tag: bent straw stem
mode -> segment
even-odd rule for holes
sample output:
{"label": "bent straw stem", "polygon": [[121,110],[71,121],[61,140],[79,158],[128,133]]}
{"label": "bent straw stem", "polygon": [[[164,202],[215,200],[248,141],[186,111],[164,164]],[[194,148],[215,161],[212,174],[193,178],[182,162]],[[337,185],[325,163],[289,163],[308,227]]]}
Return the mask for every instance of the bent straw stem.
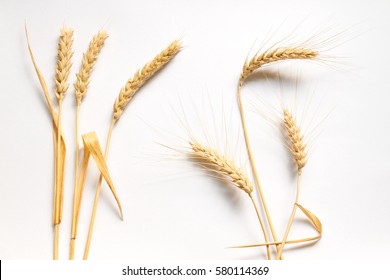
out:
{"label": "bent straw stem", "polygon": [[279,261],[281,258],[283,249],[286,243],[287,238],[289,233],[296,213],[298,202],[300,190],[300,181],[301,175],[302,174],[298,173],[297,183],[297,187],[296,196],[292,212],[291,213],[285,233],[281,244],[279,249],[280,249],[278,253],[277,258]]}
{"label": "bent straw stem", "polygon": [[[260,182],[251,147],[247,131],[245,115],[243,107],[242,96],[242,86],[244,82],[242,76],[239,81],[238,90],[238,101],[240,114],[244,137],[248,155],[253,175],[255,180],[255,184],[262,203],[271,232],[274,241],[277,242],[278,240],[268,208],[265,199]],[[268,238],[265,232],[263,237]],[[276,246],[277,252],[279,246]]]}
{"label": "bent straw stem", "polygon": [[[94,203],[90,221],[90,223],[87,240],[85,246],[83,259],[86,260],[88,259],[90,245],[92,238],[93,231],[95,218],[96,217],[97,207],[100,195],[101,186],[103,177],[101,173],[99,179],[98,184],[96,189]],[[109,149],[112,133],[115,123],[115,119],[113,118],[108,132],[106,144],[104,156],[105,160],[107,160]]]}
{"label": "bent straw stem", "polygon": [[267,245],[266,246],[267,252],[267,256],[268,260],[271,260],[271,256],[270,249],[268,243],[269,243],[268,238],[266,232],[266,230],[261,218],[259,210],[257,206],[253,197],[252,193],[250,193],[249,196],[255,209],[258,219],[264,235],[265,241]]}
{"label": "bent straw stem", "polygon": [[73,203],[74,201],[73,208],[73,213],[72,224],[70,246],[70,252],[69,259],[72,260],[74,259],[74,255],[76,234],[75,233],[77,225],[77,219],[76,219],[78,203],[76,202],[81,198],[79,197],[78,196],[78,192],[77,187],[79,174],[79,119],[80,103],[81,102],[77,101],[76,110],[75,132],[76,138],[75,167],[75,183],[74,194]]}

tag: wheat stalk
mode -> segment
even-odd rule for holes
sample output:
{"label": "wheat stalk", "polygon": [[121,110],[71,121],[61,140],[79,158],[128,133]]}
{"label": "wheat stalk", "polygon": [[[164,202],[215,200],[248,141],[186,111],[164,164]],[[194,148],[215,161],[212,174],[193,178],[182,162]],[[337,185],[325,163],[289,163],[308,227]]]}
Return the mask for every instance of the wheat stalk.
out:
{"label": "wheat stalk", "polygon": [[298,176],[297,177],[297,187],[295,200],[294,204],[284,235],[283,239],[278,252],[277,259],[281,259],[283,249],[287,241],[288,235],[290,231],[296,212],[298,206],[300,190],[300,185],[302,170],[306,164],[307,160],[306,145],[304,142],[304,137],[301,130],[292,114],[288,109],[283,109],[283,121],[288,140],[290,145],[289,149],[296,164]]}
{"label": "wheat stalk", "polygon": [[[113,114],[112,119],[108,133],[104,156],[107,161],[111,137],[114,126],[122,114],[125,108],[129,103],[137,92],[154,74],[165,66],[181,49],[181,42],[178,40],[174,40],[170,45],[161,52],[151,61],[146,64],[142,69],[137,71],[135,75],[127,81],[126,85],[121,89],[119,95],[114,104]],[[85,246],[83,260],[87,259],[89,254],[90,245],[92,238],[94,224],[100,193],[102,181],[102,176],[100,176],[95,194],[94,204],[91,216],[87,240]]]}
{"label": "wheat stalk", "polygon": [[[270,48],[263,52],[259,52],[250,60],[247,59],[244,64],[242,70],[238,83],[238,101],[241,118],[242,127],[249,160],[254,177],[258,193],[264,209],[274,242],[277,244],[278,240],[268,208],[260,182],[259,177],[253,155],[247,131],[244,108],[243,109],[242,92],[242,88],[246,78],[250,76],[255,71],[265,65],[273,62],[291,59],[314,59],[319,55],[318,51],[312,49],[293,47],[277,47],[275,48]],[[279,251],[279,245],[276,245],[277,251]]]}
{"label": "wheat stalk", "polygon": [[[222,177],[227,179],[231,183],[248,194],[254,207],[262,230],[265,238],[265,242],[268,243],[268,238],[265,232],[266,230],[264,225],[258,208],[252,195],[253,191],[253,183],[249,179],[246,173],[241,169],[237,167],[235,163],[224,155],[213,149],[209,147],[204,146],[197,142],[189,142],[191,149],[191,156],[202,161],[201,165],[210,171],[215,172]],[[269,246],[266,246],[267,252],[267,256],[269,260],[271,258]]]}
{"label": "wheat stalk", "polygon": [[78,191],[79,169],[79,113],[82,100],[87,92],[90,81],[90,78],[93,68],[104,45],[105,40],[108,38],[108,34],[103,31],[99,31],[92,39],[89,44],[87,51],[83,54],[82,63],[78,74],[76,74],[77,80],[75,84],[74,83],[76,102],[76,121],[75,125],[76,133],[75,179],[74,190],[73,212],[72,219],[72,225],[70,245],[70,252],[69,259],[74,259],[75,242],[77,233],[78,219],[80,208],[82,191]]}
{"label": "wheat stalk", "polygon": [[178,40],[174,40],[169,46],[160,53],[151,61],[146,64],[142,69],[137,71],[134,76],[127,81],[126,85],[122,88],[118,97],[115,102],[114,107],[114,120],[117,121],[122,114],[126,106],[134,96],[138,89],[151,77],[172,59],[181,49],[181,42]]}

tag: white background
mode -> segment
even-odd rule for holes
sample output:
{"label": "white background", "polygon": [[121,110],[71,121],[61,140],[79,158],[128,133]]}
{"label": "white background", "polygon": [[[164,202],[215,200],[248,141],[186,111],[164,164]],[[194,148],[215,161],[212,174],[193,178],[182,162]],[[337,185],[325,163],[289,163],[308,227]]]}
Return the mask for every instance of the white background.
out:
{"label": "white background", "polygon": [[[270,81],[251,79],[244,88],[249,131],[263,187],[279,237],[283,235],[294,198],[294,177],[290,158],[275,127],[270,127],[262,115],[272,116],[280,107],[280,92],[287,104],[297,103],[297,112],[307,112],[303,119],[309,130],[319,124],[319,134],[314,135],[308,164],[303,173],[301,203],[321,219],[324,231],[323,239],[313,246],[286,247],[285,259],[388,259],[390,222],[390,136],[388,121],[390,117],[389,70],[390,60],[388,56],[390,27],[388,1],[315,1],[281,1],[15,1],[1,0],[0,5],[0,66],[1,87],[0,98],[0,259],[51,259],[53,235],[51,221],[53,186],[53,153],[50,117],[28,54],[23,25],[27,21],[32,47],[39,65],[51,90],[53,86],[57,39],[60,27],[66,25],[75,28],[73,65],[70,83],[74,82],[81,59],[91,37],[103,27],[110,35],[93,72],[89,91],[82,104],[80,122],[82,132],[96,131],[103,146],[111,117],[113,101],[128,78],[174,39],[180,37],[185,48],[167,67],[142,88],[115,127],[108,164],[124,209],[124,223],[119,219],[114,200],[104,184],[89,259],[264,259],[264,249],[225,249],[233,245],[263,242],[253,209],[244,193],[237,189],[219,184],[186,159],[184,154],[186,142],[177,137],[189,138],[185,128],[191,127],[192,135],[202,141],[212,137],[214,144],[248,169],[244,143],[240,134],[236,102],[236,84],[244,61],[253,46],[252,55],[266,38],[271,43],[290,34],[297,35],[296,42],[321,34],[313,43],[323,43],[323,63],[291,63],[268,66],[270,71],[292,77],[293,85],[285,84],[280,89],[278,79]],[[61,226],[60,259],[68,257],[74,174],[74,124],[75,100],[71,89],[64,100],[63,123],[68,148],[63,222]],[[81,259],[98,173],[91,163],[83,203],[75,258]],[[315,234],[299,215],[290,237],[303,237]],[[271,113],[260,109],[273,101]],[[158,144],[166,145],[179,151],[167,149]],[[302,80],[295,86],[296,75]],[[341,35],[331,40],[340,31]]]}

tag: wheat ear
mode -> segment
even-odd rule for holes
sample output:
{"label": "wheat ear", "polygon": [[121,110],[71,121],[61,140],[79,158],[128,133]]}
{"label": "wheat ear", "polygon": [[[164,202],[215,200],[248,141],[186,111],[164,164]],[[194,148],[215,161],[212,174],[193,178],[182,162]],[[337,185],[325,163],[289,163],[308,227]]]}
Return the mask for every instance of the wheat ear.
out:
{"label": "wheat ear", "polygon": [[[252,195],[253,191],[253,185],[244,171],[237,167],[233,161],[229,159],[225,156],[214,149],[204,146],[197,142],[189,142],[191,149],[191,156],[202,161],[201,165],[210,171],[215,172],[222,177],[226,179],[231,183],[248,194],[254,207],[262,230],[265,237],[266,244],[268,243],[268,239],[265,233],[266,230],[262,221],[259,210]],[[269,260],[271,257],[269,246],[267,244],[267,256]]]}
{"label": "wheat ear", "polygon": [[[120,91],[119,95],[114,104],[113,116],[108,133],[104,158],[107,159],[112,132],[115,124],[122,114],[124,109],[132,99],[136,93],[148,79],[152,77],[156,72],[164,67],[181,49],[181,42],[178,40],[174,40],[171,44],[156,56],[152,61],[147,63],[141,70],[137,71],[135,75],[127,81],[126,85]],[[95,194],[94,204],[91,216],[87,240],[85,246],[83,259],[86,260],[89,254],[90,245],[92,238],[94,224],[100,193],[102,181],[102,176],[100,176]]]}
{"label": "wheat ear", "polygon": [[[67,81],[72,63],[71,58],[73,54],[72,48],[73,38],[73,30],[68,28],[62,28],[60,38],[59,37],[56,71],[55,81],[56,85],[55,91],[58,103],[58,134],[62,133],[61,132],[61,123],[62,105],[62,101],[69,87],[69,83]],[[59,177],[56,183],[55,198],[56,220],[58,221],[55,225],[54,257],[54,259],[58,259],[59,231],[59,224],[61,220],[62,213],[63,197],[64,188],[59,189],[60,184]],[[56,161],[60,163],[62,155],[59,148],[57,151]],[[61,172],[59,163],[56,165],[58,174]],[[60,137],[57,137],[57,147],[60,147]]]}
{"label": "wheat ear", "polygon": [[122,114],[126,106],[134,96],[138,89],[151,77],[158,71],[162,68],[181,50],[181,43],[179,40],[175,40],[165,49],[160,53],[151,61],[146,64],[141,70],[137,71],[135,75],[127,81],[126,85],[122,88],[118,97],[115,102],[114,107],[114,120],[117,121]]}
{"label": "wheat ear", "polygon": [[[247,131],[244,108],[243,109],[242,92],[242,87],[247,77],[260,68],[265,65],[273,62],[291,59],[315,59],[319,54],[315,49],[297,48],[280,47],[278,48],[270,48],[263,52],[257,54],[251,59],[245,61],[238,83],[238,101],[244,137],[248,155],[252,171],[253,172],[256,186],[271,232],[274,242],[277,244],[278,240],[268,208],[260,182],[251,147]],[[277,251],[280,246],[276,245]]]}
{"label": "wheat ear", "polygon": [[304,137],[299,126],[294,118],[287,108],[282,111],[284,116],[283,120],[284,126],[287,133],[288,139],[290,144],[289,148],[297,167],[298,173],[300,175],[307,162],[307,158],[306,145],[304,141]]}
{"label": "wheat ear", "polygon": [[90,82],[90,78],[93,68],[104,45],[105,41],[108,37],[108,34],[104,31],[100,31],[92,39],[89,44],[88,50],[83,54],[82,63],[80,70],[78,74],[76,74],[77,80],[74,85],[76,98],[77,103],[81,103],[82,99],[83,99],[87,92],[88,86]]}
{"label": "wheat ear", "polygon": [[69,83],[67,81],[72,63],[71,60],[73,53],[72,49],[73,39],[73,30],[65,27],[61,29],[61,34],[58,45],[58,50],[56,70],[56,74],[55,79],[56,87],[55,91],[58,100],[62,100],[65,94],[69,87]]}
{"label": "wheat ear", "polygon": [[305,149],[306,145],[304,142],[304,137],[295,119],[289,110],[285,109],[283,111],[283,121],[285,129],[289,143],[289,148],[293,158],[296,164],[298,176],[297,177],[297,187],[295,200],[294,204],[284,235],[277,257],[277,259],[281,259],[282,252],[285,245],[295,216],[299,201],[300,185],[302,170],[306,164],[307,160],[307,154]]}
{"label": "wheat ear", "polygon": [[108,34],[103,31],[99,31],[92,39],[89,44],[87,51],[83,54],[82,63],[78,74],[76,74],[77,80],[75,84],[74,83],[76,102],[76,121],[75,125],[76,133],[76,149],[75,172],[74,197],[73,204],[72,227],[71,234],[69,259],[73,260],[74,258],[75,243],[77,232],[79,211],[80,210],[82,190],[77,189],[79,177],[79,113],[82,100],[87,92],[90,81],[90,78],[93,68],[104,45],[105,40],[108,38]]}
{"label": "wheat ear", "polygon": [[244,64],[241,76],[243,81],[245,79],[255,71],[263,66],[263,65],[278,61],[290,59],[313,59],[317,57],[318,53],[316,50],[304,48],[294,48],[278,47],[280,48],[269,49],[264,52],[258,54],[254,56],[251,60],[247,60]]}

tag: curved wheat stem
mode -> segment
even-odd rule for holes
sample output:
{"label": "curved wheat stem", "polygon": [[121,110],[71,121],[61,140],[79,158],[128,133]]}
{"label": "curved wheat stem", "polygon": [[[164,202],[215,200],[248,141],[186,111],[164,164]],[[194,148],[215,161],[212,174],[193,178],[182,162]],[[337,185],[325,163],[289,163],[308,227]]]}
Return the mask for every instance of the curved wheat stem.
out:
{"label": "curved wheat stem", "polygon": [[[268,208],[260,182],[251,147],[247,131],[244,108],[243,109],[242,92],[242,88],[246,78],[250,76],[255,71],[265,65],[273,62],[291,59],[315,59],[319,54],[316,50],[303,48],[294,48],[281,47],[277,48],[271,48],[263,52],[256,55],[251,59],[245,62],[238,83],[238,90],[237,90],[239,110],[240,110],[241,120],[245,142],[250,163],[257,189],[271,232],[274,242],[277,244],[278,240]],[[276,245],[277,250],[278,252],[280,246]]]}
{"label": "curved wheat stem", "polygon": [[70,244],[70,250],[69,259],[74,259],[75,242],[77,233],[78,219],[80,203],[77,203],[77,201],[81,201],[81,197],[77,196],[81,194],[77,188],[78,184],[79,160],[79,113],[82,99],[83,99],[87,92],[89,83],[90,83],[90,78],[93,68],[104,45],[105,40],[108,38],[108,34],[104,31],[100,31],[93,37],[89,44],[87,51],[83,54],[82,63],[81,67],[78,74],[76,74],[77,80],[75,84],[74,83],[76,102],[76,122],[75,126],[76,132],[76,149],[75,172],[74,194],[71,237]]}
{"label": "curved wheat stem", "polygon": [[118,97],[115,102],[114,107],[114,113],[113,117],[116,122],[119,119],[127,105],[134,96],[138,89],[151,77],[172,59],[181,49],[181,43],[179,40],[175,40],[165,49],[159,54],[151,61],[146,64],[142,69],[137,71],[135,75],[127,81],[126,85],[122,88]]}
{"label": "curved wheat stem", "polygon": [[[258,219],[265,238],[265,242],[268,243],[268,239],[265,227],[263,222],[258,208],[253,197],[253,183],[249,179],[246,173],[242,170],[236,166],[234,162],[222,154],[212,148],[206,147],[196,142],[189,142],[192,151],[191,154],[194,157],[205,162],[207,164],[203,165],[209,170],[216,173],[226,179],[231,183],[248,194],[255,209],[256,213]],[[268,259],[271,259],[270,249],[268,245],[266,247],[267,251],[267,255]]]}

